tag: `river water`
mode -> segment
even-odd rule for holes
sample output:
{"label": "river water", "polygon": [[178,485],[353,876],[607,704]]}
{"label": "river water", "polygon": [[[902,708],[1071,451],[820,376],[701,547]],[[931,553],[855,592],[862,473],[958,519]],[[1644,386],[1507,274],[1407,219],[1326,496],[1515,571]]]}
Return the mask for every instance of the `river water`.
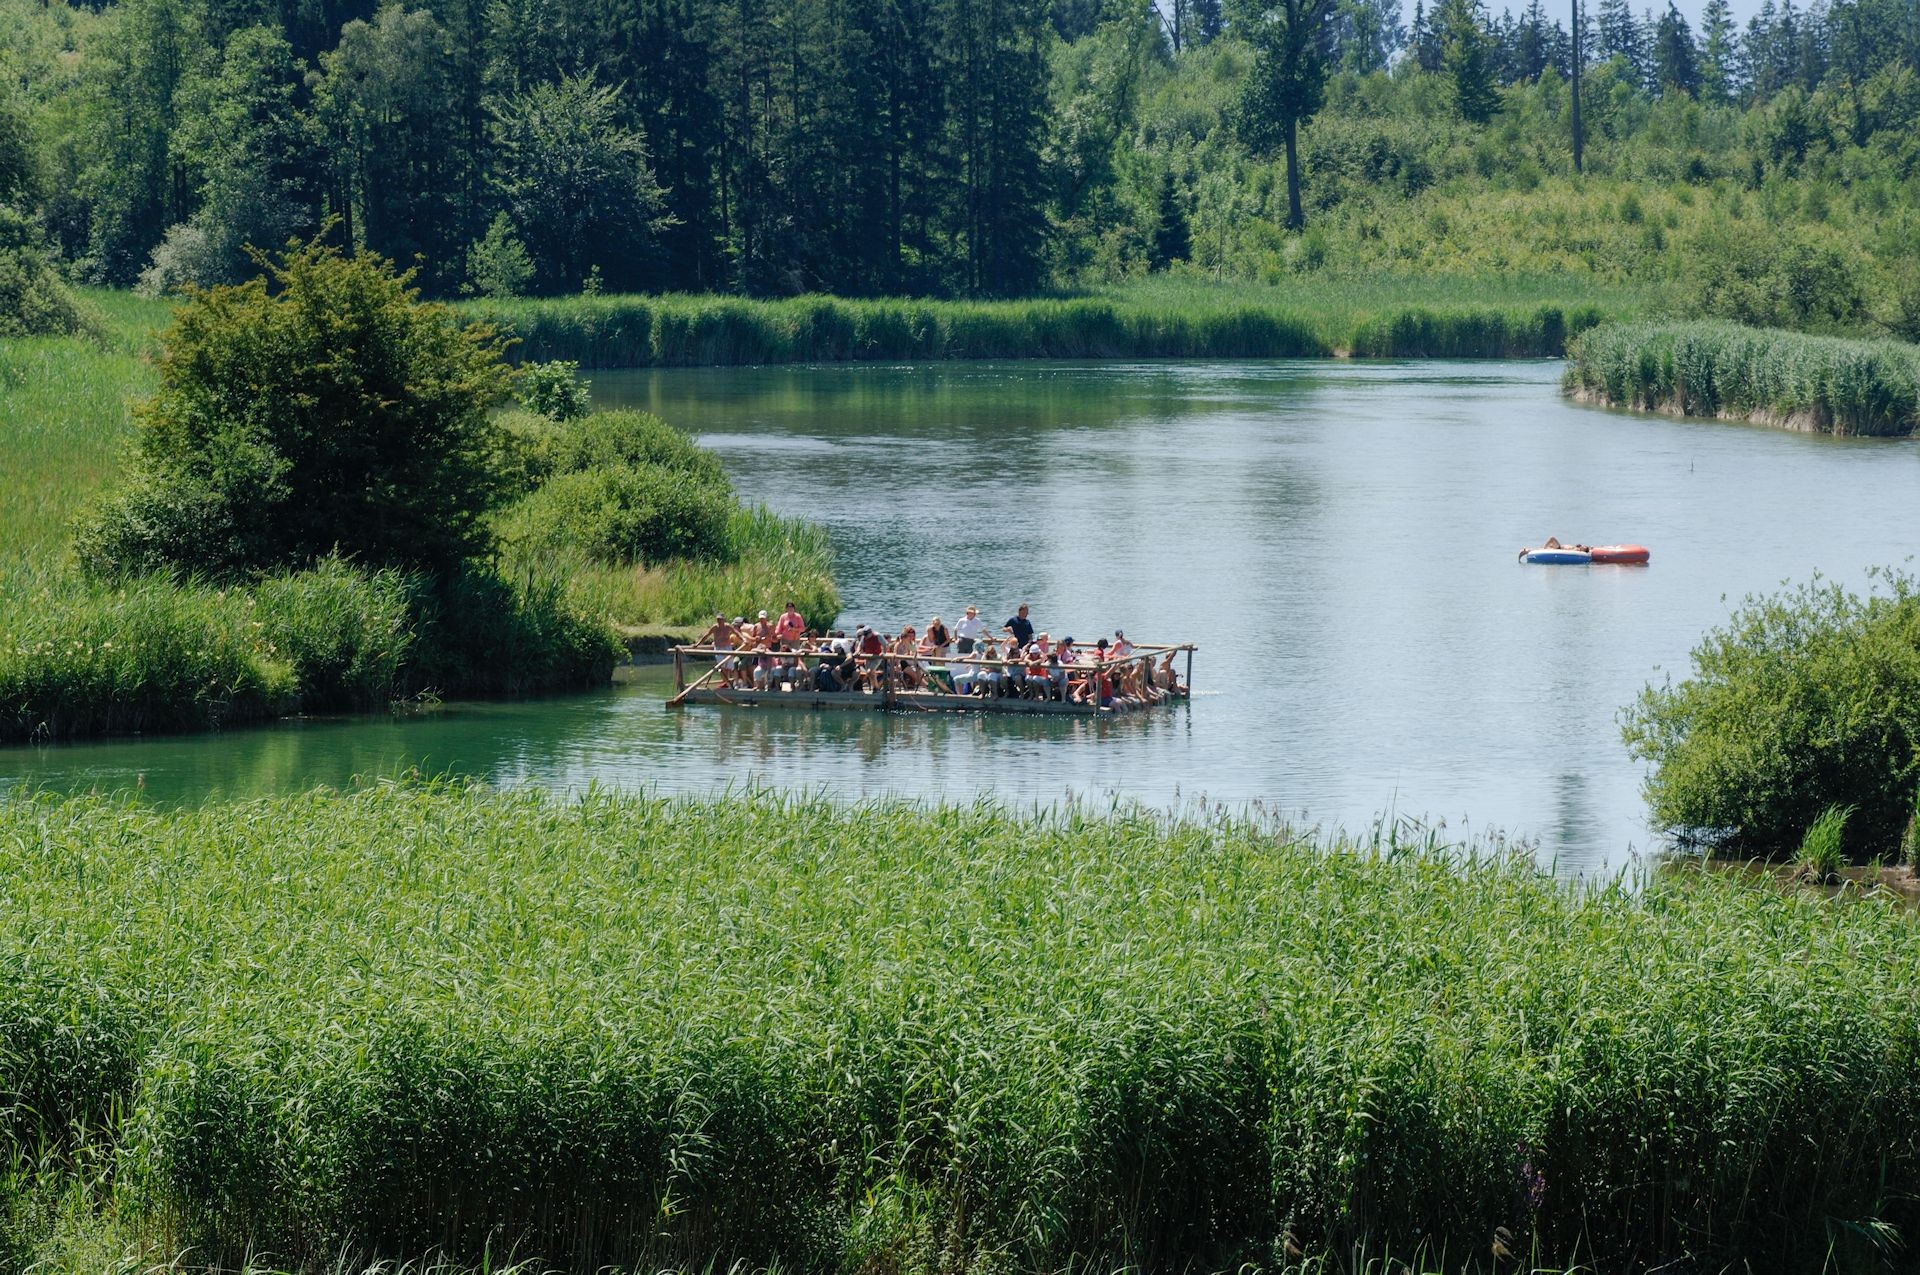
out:
{"label": "river water", "polygon": [[[761,783],[841,794],[1052,802],[1069,793],[1156,803],[1255,802],[1308,824],[1362,830],[1383,813],[1444,826],[1450,837],[1497,831],[1531,842],[1565,874],[1613,870],[1655,844],[1617,716],[1649,680],[1685,669],[1688,651],[1745,594],[1821,573],[1848,583],[1920,553],[1920,444],[1841,439],[1590,409],[1559,396],[1557,363],[992,363],[597,373],[595,401],[652,408],[716,448],[743,495],[828,526],[840,557],[845,623],[953,622],[970,602],[996,625],[1027,600],[1040,628],[1084,642],[1123,626],[1135,640],[1198,642],[1192,703],[1110,721],[664,709],[663,670],[601,694],[532,703],[456,705],[414,719],[294,723],[221,735],[0,751],[0,785],[15,779],[61,789],[137,787],[164,801],[247,795],[421,769],[566,790],[593,784],[700,792]],[[1554,568],[1518,566],[1515,551],[1554,533],[1569,541],[1647,543],[1651,567]]]}

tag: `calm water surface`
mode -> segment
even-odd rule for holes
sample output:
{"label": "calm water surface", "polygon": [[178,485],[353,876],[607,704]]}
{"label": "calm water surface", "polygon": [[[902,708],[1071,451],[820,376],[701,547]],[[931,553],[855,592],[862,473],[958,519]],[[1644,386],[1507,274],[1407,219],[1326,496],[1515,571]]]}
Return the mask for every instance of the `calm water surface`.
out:
{"label": "calm water surface", "polygon": [[[530,704],[458,705],[418,720],[292,724],[219,736],[0,751],[0,777],[64,788],[139,786],[165,800],[276,791],[417,767],[567,790],[592,783],[700,792],[757,782],[840,793],[1051,801],[1071,791],[1164,803],[1252,800],[1321,825],[1363,828],[1382,811],[1528,838],[1569,873],[1619,865],[1654,842],[1616,716],[1647,681],[1684,668],[1690,646],[1744,594],[1820,572],[1847,582],[1920,552],[1920,444],[1847,440],[1594,410],[1562,400],[1556,363],[1021,364],[676,371],[595,375],[597,402],[646,406],[691,429],[718,451],[743,494],[828,526],[839,550],[846,622],[952,622],[971,601],[996,624],[1029,600],[1039,627],[1086,642],[1121,625],[1136,639],[1200,642],[1191,704],[1104,723],[708,709],[669,714],[658,672],[609,693]],[[1554,533],[1567,540],[1645,542],[1655,551],[1650,568],[1522,568],[1514,551]]]}

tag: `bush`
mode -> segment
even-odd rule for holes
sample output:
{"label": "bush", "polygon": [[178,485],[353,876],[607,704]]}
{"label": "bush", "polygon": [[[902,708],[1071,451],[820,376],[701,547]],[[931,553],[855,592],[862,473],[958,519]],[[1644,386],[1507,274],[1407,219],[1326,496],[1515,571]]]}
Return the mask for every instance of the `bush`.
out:
{"label": "bush", "polygon": [[441,577],[415,577],[410,609],[416,617],[417,637],[406,675],[409,690],[447,695],[542,694],[603,685],[626,652],[602,620],[586,616],[569,602],[560,580],[532,575],[511,583],[484,566],[469,565]]}
{"label": "bush", "polygon": [[717,456],[696,444],[687,434],[650,413],[624,410],[592,413],[542,435],[538,443],[541,458],[537,463],[549,476],[600,468],[650,465],[679,472],[694,482],[724,490],[730,487]]}
{"label": "bush", "polygon": [[726,488],[689,480],[683,472],[645,462],[561,472],[520,503],[508,516],[503,535],[521,548],[579,548],[601,561],[658,564],[677,559],[718,559],[729,549],[728,528],[734,502]]}
{"label": "bush", "polygon": [[519,402],[529,411],[558,422],[572,421],[587,414],[589,402],[589,383],[578,378],[578,362],[564,359],[529,365],[520,372]]}
{"label": "bush", "polygon": [[37,226],[31,218],[4,202],[0,202],[0,338],[95,331],[98,325],[63,284],[45,259]]}
{"label": "bush", "polygon": [[140,449],[135,482],[121,501],[104,508],[82,535],[83,563],[101,575],[154,562],[221,577],[307,564],[335,552],[370,565],[441,568],[488,547],[487,515],[505,493],[492,465],[499,451],[490,412],[510,380],[497,338],[483,326],[462,327],[446,307],[420,302],[409,278],[368,252],[347,256],[315,242],[267,264],[269,278],[192,294],[165,334],[158,395],[139,409]]}
{"label": "bush", "polygon": [[1774,233],[1747,223],[1736,226],[1714,225],[1698,234],[1687,247],[1686,262],[1692,312],[1702,316],[1722,318],[1757,327],[1828,330],[1859,328],[1866,313],[1866,298],[1859,272],[1848,252],[1803,233]]}
{"label": "bush", "polygon": [[1881,577],[1888,590],[1863,599],[1835,585],[1810,584],[1774,597],[1747,600],[1725,627],[1714,631],[1693,651],[1691,677],[1646,690],[1625,716],[1624,733],[1631,750],[1654,766],[1646,787],[1656,821],[1690,839],[1762,853],[1787,851],[1829,806],[1853,806],[1845,840],[1857,855],[1894,850],[1910,815],[1920,768],[1920,593],[1913,578],[1891,571]]}

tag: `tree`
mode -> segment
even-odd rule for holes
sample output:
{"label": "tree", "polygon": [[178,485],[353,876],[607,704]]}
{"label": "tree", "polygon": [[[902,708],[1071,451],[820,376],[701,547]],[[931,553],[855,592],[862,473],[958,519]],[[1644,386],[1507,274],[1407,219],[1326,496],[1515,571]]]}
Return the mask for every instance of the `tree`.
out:
{"label": "tree", "polygon": [[1451,82],[1456,108],[1463,119],[1473,123],[1486,123],[1498,109],[1499,99],[1495,84],[1492,42],[1482,24],[1478,0],[1443,0],[1435,21],[1442,47],[1442,70]]}
{"label": "tree", "polygon": [[1408,40],[1413,62],[1419,71],[1430,74],[1439,72],[1442,62],[1442,50],[1434,24],[1428,20],[1423,0],[1416,0],[1414,16]]}
{"label": "tree", "polygon": [[1402,20],[1399,0],[1337,0],[1333,21],[1333,61],[1344,71],[1361,74],[1384,70],[1407,41],[1407,30]]}
{"label": "tree", "polygon": [[498,299],[524,295],[533,281],[535,270],[534,263],[522,244],[514,235],[511,219],[503,212],[495,216],[486,234],[469,249],[467,256],[468,287],[477,295]]}
{"label": "tree", "polygon": [[[143,289],[159,295],[189,284],[203,286],[234,281],[248,271],[247,247],[275,248],[315,226],[317,193],[310,178],[317,165],[309,122],[297,111],[295,97],[300,75],[291,47],[276,28],[255,26],[234,33],[213,73],[190,78],[179,90],[185,106],[170,142],[175,162],[193,184],[198,205],[189,220],[194,229],[190,236],[172,234],[142,277]],[[197,242],[189,264],[182,245],[189,236]]]}
{"label": "tree", "polygon": [[1518,25],[1509,73],[1514,80],[1521,82],[1536,82],[1550,62],[1550,34],[1541,0],[1531,0]]}
{"label": "tree", "polygon": [[1243,141],[1257,153],[1271,154],[1276,144],[1284,145],[1288,202],[1287,227],[1298,231],[1303,225],[1297,146],[1298,125],[1318,111],[1324,97],[1333,0],[1280,0],[1279,5],[1250,13],[1242,31],[1255,52],[1253,67],[1241,90],[1236,124]]}
{"label": "tree", "polygon": [[1701,78],[1691,28],[1673,2],[1669,0],[1668,10],[1658,19],[1653,44],[1653,66],[1655,79],[1662,94],[1679,93],[1689,96],[1697,95],[1701,86]]}
{"label": "tree", "polygon": [[230,577],[312,562],[335,551],[367,565],[442,568],[483,551],[491,541],[485,518],[503,494],[496,471],[497,429],[489,415],[511,380],[497,335],[483,326],[467,326],[445,306],[421,302],[410,278],[368,251],[347,255],[316,242],[263,262],[267,276],[191,295],[164,336],[157,394],[138,408],[139,451],[133,484],[82,530],[76,545],[88,569],[107,574],[150,568],[174,568]]}
{"label": "tree", "polygon": [[1738,57],[1737,36],[1727,0],[1708,0],[1702,12],[1702,38],[1699,60],[1699,94],[1709,101],[1721,104],[1730,101],[1738,86]]}
{"label": "tree", "polygon": [[1164,269],[1176,261],[1186,260],[1191,252],[1191,236],[1187,215],[1178,195],[1177,185],[1172,169],[1162,170],[1150,264],[1156,269]]}
{"label": "tree", "polygon": [[1598,15],[1598,55],[1601,60],[1617,57],[1622,58],[1630,69],[1635,83],[1644,86],[1648,81],[1648,61],[1646,53],[1646,35],[1639,19],[1634,15],[1628,0],[1600,0]]}
{"label": "tree", "polygon": [[620,89],[596,84],[590,75],[541,84],[492,106],[494,159],[490,176],[518,237],[533,259],[535,288],[546,293],[577,288],[596,265],[615,289],[632,291],[652,281],[657,233],[669,221],[662,190],[652,172],[645,137],[637,128],[623,126]]}

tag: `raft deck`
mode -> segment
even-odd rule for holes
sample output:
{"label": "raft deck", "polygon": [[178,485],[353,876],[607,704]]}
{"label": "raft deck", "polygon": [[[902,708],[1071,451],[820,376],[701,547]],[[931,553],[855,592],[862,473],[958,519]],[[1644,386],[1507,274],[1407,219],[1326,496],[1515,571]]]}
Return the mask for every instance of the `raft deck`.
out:
{"label": "raft deck", "polygon": [[[1109,669],[1148,664],[1174,652],[1185,654],[1185,671],[1181,691],[1154,703],[1114,702],[1107,704],[1050,699],[1031,699],[1016,695],[974,696],[939,690],[908,690],[910,679],[904,667],[910,664],[936,679],[940,671],[952,672],[967,667],[1025,668],[1023,662],[955,657],[945,661],[888,654],[861,658],[880,672],[881,689],[822,692],[812,687],[764,690],[720,686],[716,679],[722,659],[737,656],[747,663],[757,658],[753,654],[709,647],[677,646],[673,650],[676,693],[667,702],[667,708],[701,705],[786,708],[818,711],[883,710],[984,713],[989,714],[1097,716],[1149,710],[1186,699],[1191,685],[1193,644],[1156,645],[1140,644],[1127,657],[1106,662]],[[687,680],[688,664],[710,661],[713,665],[690,685]],[[1068,665],[1069,671],[1086,671],[1090,664]]]}

